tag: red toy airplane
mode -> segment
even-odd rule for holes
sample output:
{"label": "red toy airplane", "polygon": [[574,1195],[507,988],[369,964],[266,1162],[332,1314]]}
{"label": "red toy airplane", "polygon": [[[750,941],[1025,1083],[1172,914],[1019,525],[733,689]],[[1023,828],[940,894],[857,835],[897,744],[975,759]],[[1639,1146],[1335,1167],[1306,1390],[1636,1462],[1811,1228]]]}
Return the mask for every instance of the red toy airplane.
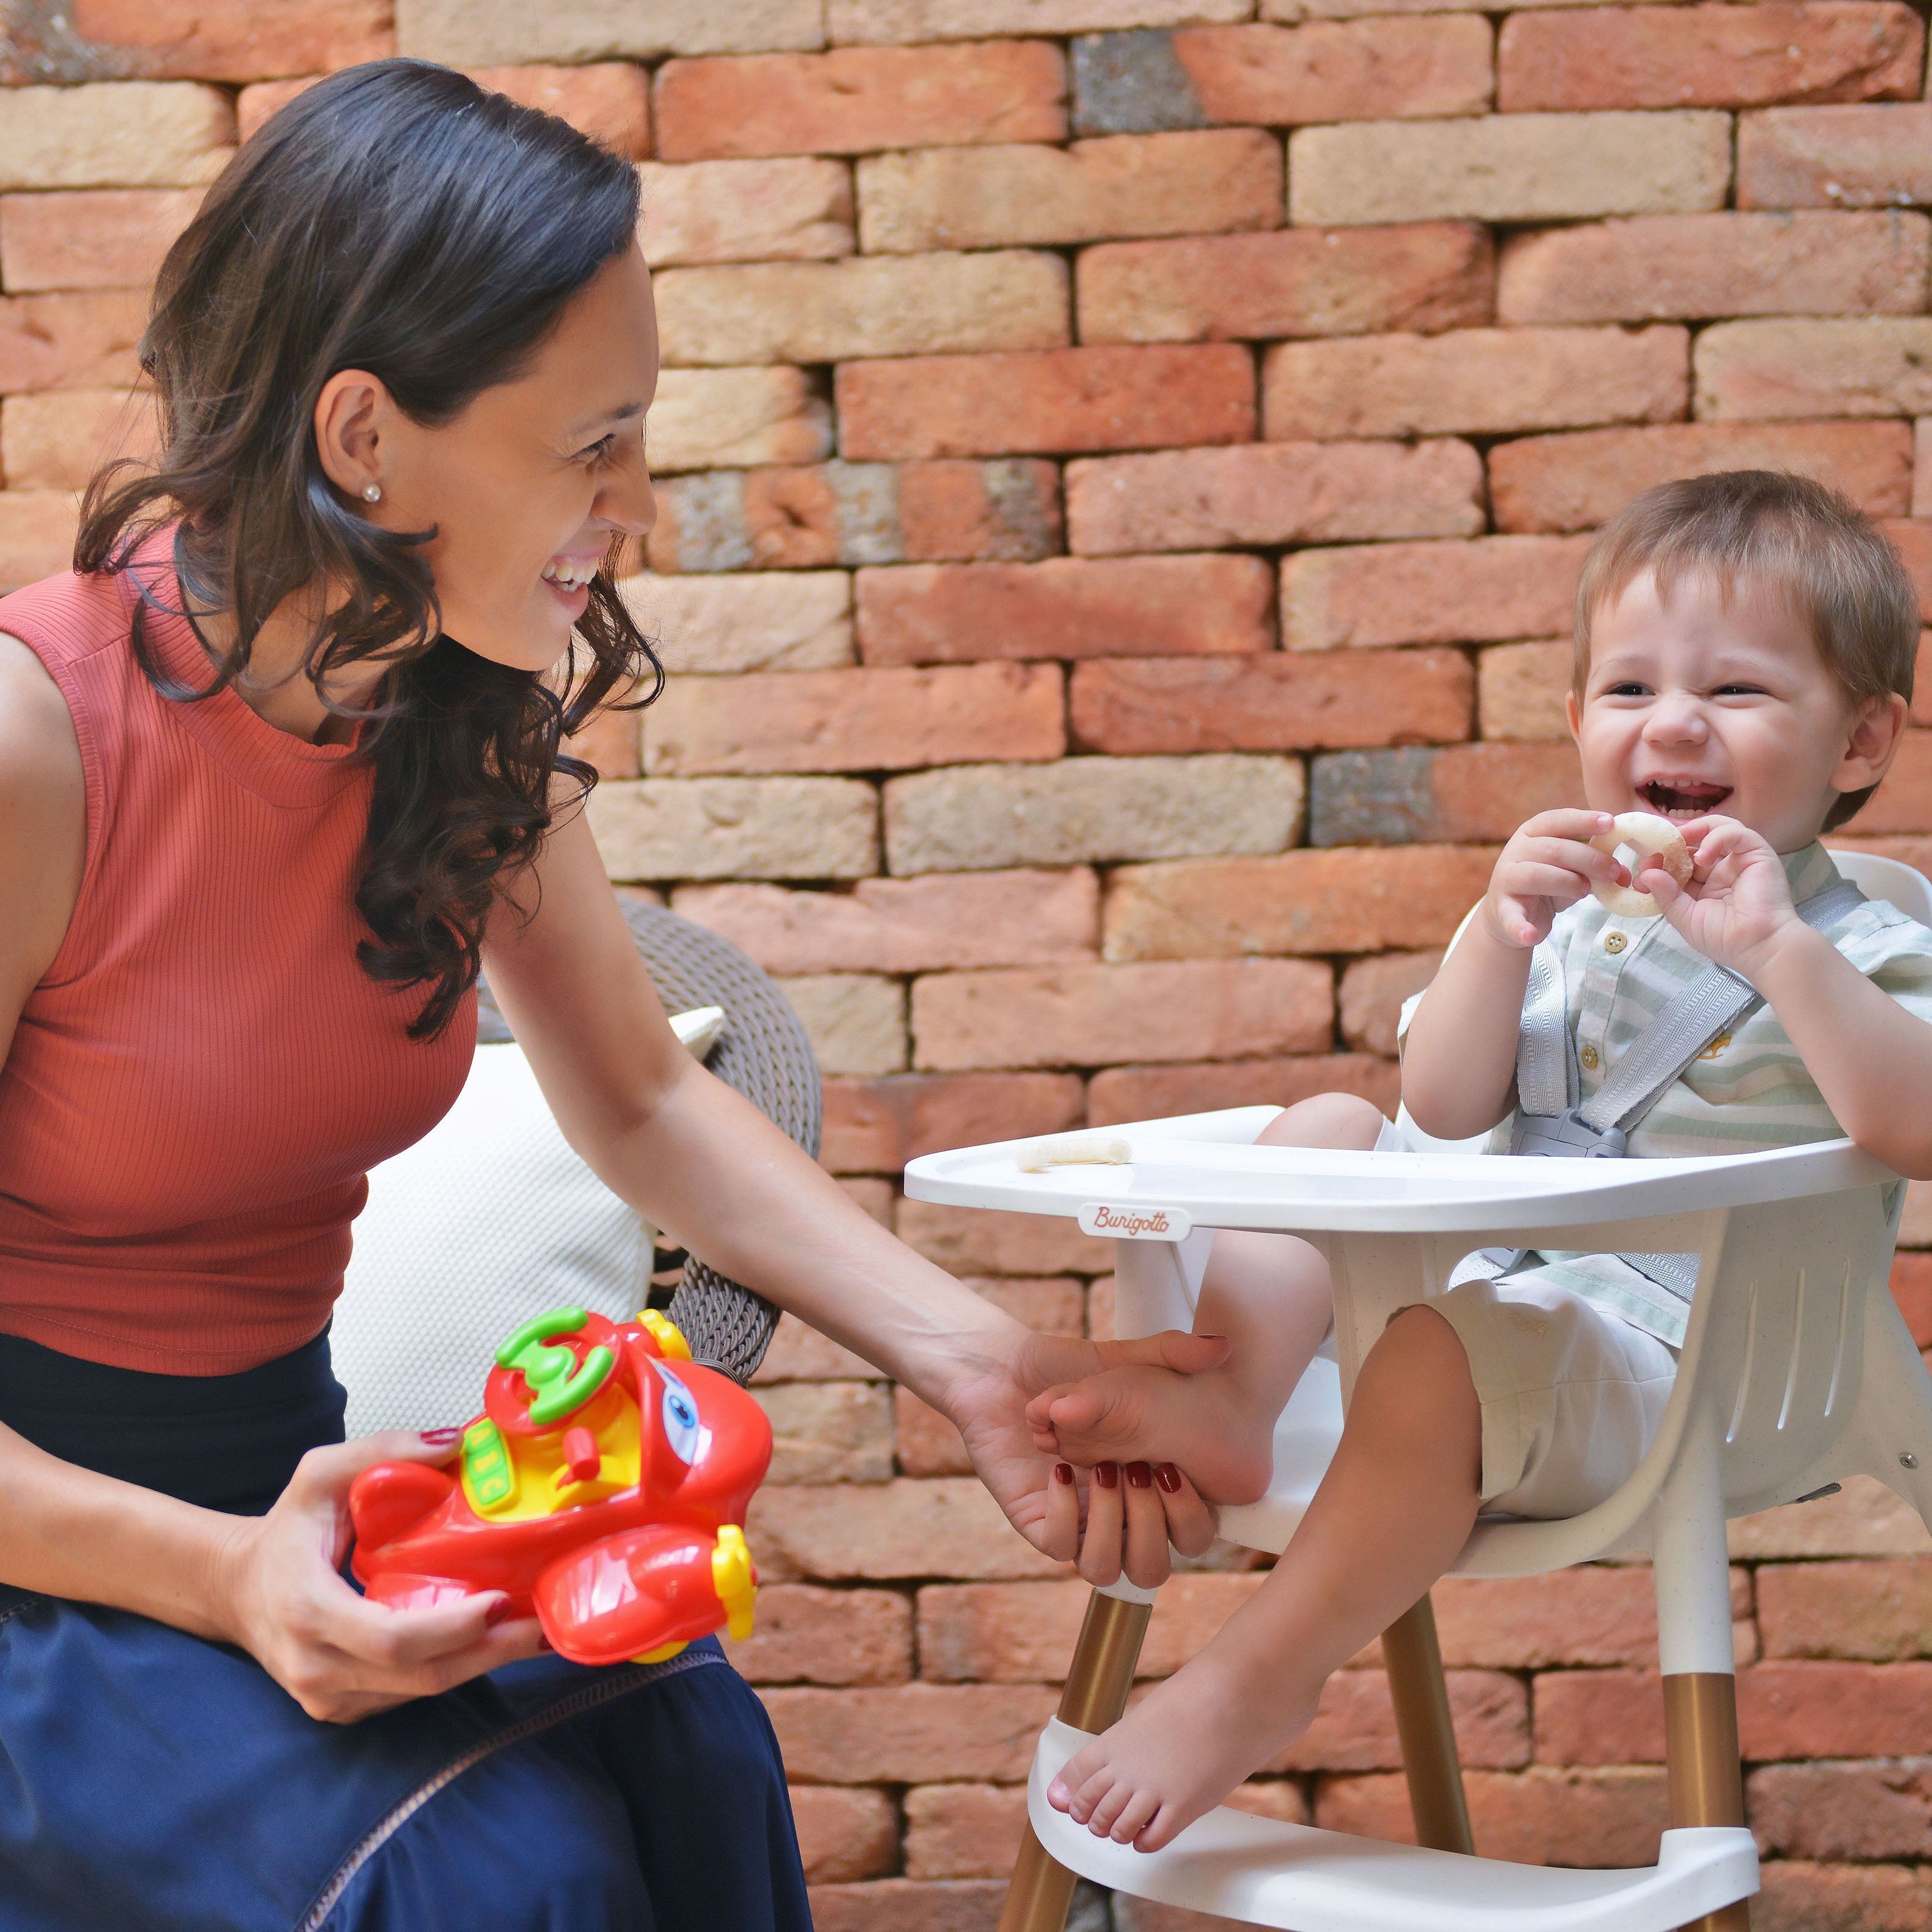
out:
{"label": "red toy airplane", "polygon": [[484,1411],[464,1428],[458,1473],[412,1462],[377,1464],[356,1478],[349,1499],[356,1542],[352,1568],[374,1600],[413,1607],[484,1591],[508,1592],[512,1616],[537,1615],[554,1648],[581,1664],[659,1660],[726,1624],[734,1639],[751,1634],[757,1582],[742,1528],[748,1502],[771,1460],[772,1430],[758,1402],[724,1375],[692,1364],[682,1335],[656,1310],[620,1325],[579,1307],[560,1307],[532,1318],[502,1343],[486,1384]]}

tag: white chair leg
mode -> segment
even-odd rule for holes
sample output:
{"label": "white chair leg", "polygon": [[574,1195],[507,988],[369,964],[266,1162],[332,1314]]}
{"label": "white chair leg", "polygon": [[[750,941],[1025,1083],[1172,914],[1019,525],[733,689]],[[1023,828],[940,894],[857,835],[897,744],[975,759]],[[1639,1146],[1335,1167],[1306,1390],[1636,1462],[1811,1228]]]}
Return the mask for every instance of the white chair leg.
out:
{"label": "white chair leg", "polygon": [[[1057,1712],[1060,1721],[1082,1731],[1096,1733],[1112,1726],[1124,1713],[1151,1612],[1154,1593],[1124,1582],[1093,1592]],[[1048,1856],[1029,1823],[1024,1834],[1000,1921],[999,1932],[1063,1932],[1076,1876]]]}
{"label": "white chair leg", "polygon": [[[1718,1423],[1708,1412],[1692,1418],[1678,1462],[1656,1504],[1653,1549],[1665,1711],[1670,1827],[1742,1826],[1745,1822],[1736,1713],[1734,1657]],[[1695,1920],[1685,1932],[1748,1932],[1748,1903],[1741,1900]]]}

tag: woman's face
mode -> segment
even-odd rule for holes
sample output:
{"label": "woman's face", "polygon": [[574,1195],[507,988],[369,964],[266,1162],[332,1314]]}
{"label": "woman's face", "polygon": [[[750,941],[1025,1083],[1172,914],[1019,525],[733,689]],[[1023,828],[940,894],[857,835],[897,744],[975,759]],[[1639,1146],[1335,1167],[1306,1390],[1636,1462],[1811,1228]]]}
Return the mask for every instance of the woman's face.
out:
{"label": "woman's face", "polygon": [[590,600],[586,584],[617,538],[647,533],[656,515],[644,448],[644,422],[658,379],[658,352],[653,302],[646,266],[635,247],[610,262],[570,303],[521,376],[482,391],[450,424],[432,429],[412,422],[382,396],[376,402],[365,460],[383,494],[365,514],[393,531],[436,530],[427,549],[447,633],[479,656],[530,670],[544,670],[560,659]]}

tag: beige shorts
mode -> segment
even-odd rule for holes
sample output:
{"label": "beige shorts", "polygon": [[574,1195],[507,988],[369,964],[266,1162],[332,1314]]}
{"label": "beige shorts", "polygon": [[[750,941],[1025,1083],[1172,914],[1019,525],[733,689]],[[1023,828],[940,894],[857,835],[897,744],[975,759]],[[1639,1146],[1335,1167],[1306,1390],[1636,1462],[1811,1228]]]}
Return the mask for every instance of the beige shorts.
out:
{"label": "beige shorts", "polygon": [[1635,1470],[1657,1432],[1674,1383],[1678,1355],[1664,1343],[1568,1289],[1547,1282],[1466,1280],[1424,1304],[1448,1321],[1464,1346],[1482,1409],[1481,1502],[1485,1512],[1542,1520],[1574,1516],[1606,1500]]}

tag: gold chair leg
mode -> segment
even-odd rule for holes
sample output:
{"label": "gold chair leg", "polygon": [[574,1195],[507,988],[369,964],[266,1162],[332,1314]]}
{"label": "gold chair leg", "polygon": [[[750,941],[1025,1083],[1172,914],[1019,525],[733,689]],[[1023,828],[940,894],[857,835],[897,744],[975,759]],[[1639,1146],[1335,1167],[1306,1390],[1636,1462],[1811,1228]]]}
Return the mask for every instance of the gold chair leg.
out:
{"label": "gold chair leg", "polygon": [[[1094,1733],[1109,1727],[1123,1715],[1152,1606],[1127,1603],[1096,1591],[1091,1595],[1057,1714],[1063,1723]],[[1000,1932],[1063,1932],[1076,1876],[1046,1854],[1028,1823],[1000,1921]]]}
{"label": "gold chair leg", "polygon": [[[1695,1672],[1666,1676],[1662,1679],[1665,1711],[1670,1826],[1673,1828],[1705,1826],[1742,1826],[1745,1822],[1734,1677],[1726,1672]],[[1741,1900],[1692,1922],[1684,1932],[1749,1932],[1748,1902]]]}
{"label": "gold chair leg", "polygon": [[1426,1594],[1382,1634],[1383,1651],[1418,1843],[1432,1849],[1473,1854],[1473,1842],[1431,1600]]}

